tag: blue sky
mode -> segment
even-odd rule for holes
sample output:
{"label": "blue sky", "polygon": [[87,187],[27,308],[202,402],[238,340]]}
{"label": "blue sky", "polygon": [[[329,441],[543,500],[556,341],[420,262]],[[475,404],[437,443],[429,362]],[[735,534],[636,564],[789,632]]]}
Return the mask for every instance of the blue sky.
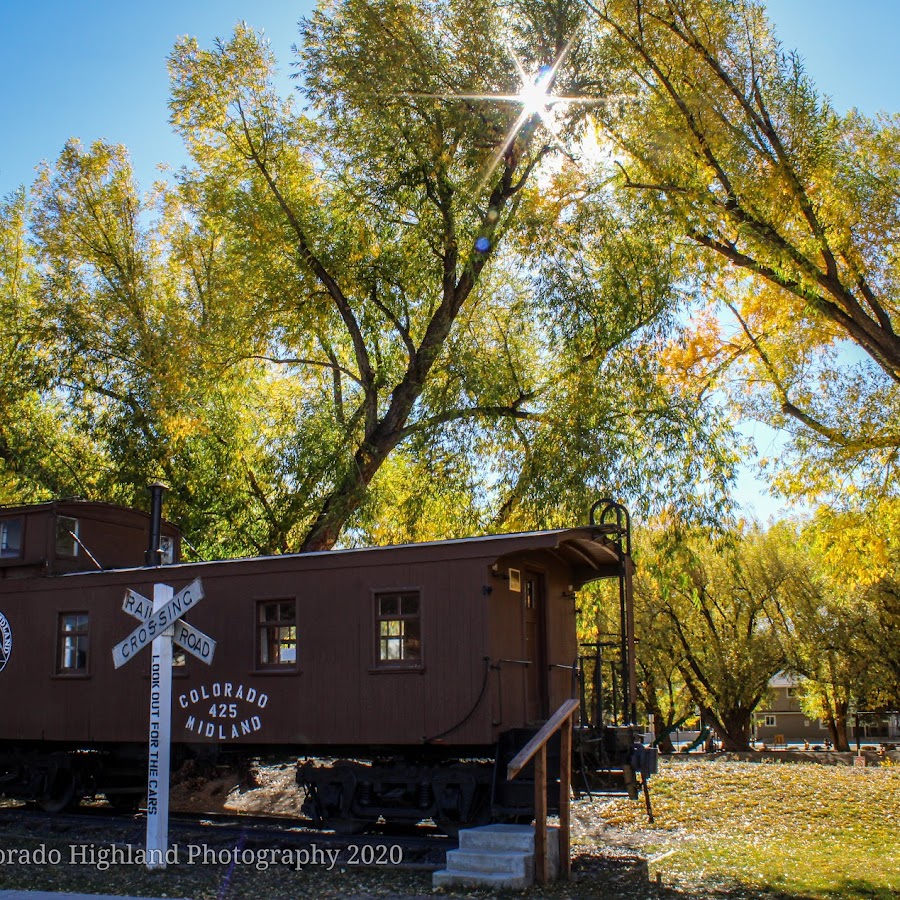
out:
{"label": "blue sky", "polygon": [[[184,158],[181,144],[168,125],[166,58],[178,36],[190,33],[207,47],[216,36],[226,37],[239,19],[266,33],[286,77],[292,57],[290,47],[298,37],[297,21],[312,8],[311,0],[161,0],[146,5],[98,0],[6,0],[0,7],[2,111],[4,125],[0,148],[0,197],[33,180],[35,167],[42,159],[53,160],[69,137],[78,137],[86,144],[99,138],[128,146],[142,187],[149,187],[159,163],[179,164]],[[900,29],[900,1],[885,0],[768,0],[769,13],[785,46],[798,50],[819,89],[831,97],[838,110],[856,106],[866,113],[900,112],[900,55],[895,46]],[[760,494],[761,488],[749,472],[743,476],[740,490],[760,518],[767,518],[778,506]],[[761,429],[757,434],[761,454],[770,453],[771,434]]]}
{"label": "blue sky", "polygon": [[3,36],[3,51],[0,55],[0,83],[3,93],[4,138],[0,142],[0,196],[33,179],[34,167],[43,159],[54,160],[69,137],[77,137],[87,144],[99,138],[128,146],[142,187],[150,187],[158,162],[183,162],[182,144],[168,126],[168,80],[166,60],[178,36],[190,34],[208,47],[216,36],[227,37],[240,19],[266,32],[285,72],[289,71],[290,48],[298,36],[297,22],[313,5],[305,0],[159,0],[146,4],[88,0],[6,0],[0,4],[0,32]]}
{"label": "blue sky", "polygon": [[[0,197],[33,178],[34,167],[43,159],[55,159],[68,137],[78,137],[85,143],[101,138],[128,146],[141,182],[148,187],[157,163],[181,161],[182,149],[167,123],[168,82],[165,60],[178,36],[190,33],[207,46],[215,36],[227,36],[239,19],[266,32],[284,72],[290,71],[291,45],[297,38],[297,20],[311,9],[311,0],[160,0],[146,5],[98,0],[6,0],[0,7],[0,30],[4,44],[0,60],[4,126],[0,149]],[[892,0],[769,0],[769,9],[786,46],[798,48],[817,84],[842,110],[854,105],[866,112],[900,111],[900,56],[896,49],[896,36],[900,28],[900,3]]]}

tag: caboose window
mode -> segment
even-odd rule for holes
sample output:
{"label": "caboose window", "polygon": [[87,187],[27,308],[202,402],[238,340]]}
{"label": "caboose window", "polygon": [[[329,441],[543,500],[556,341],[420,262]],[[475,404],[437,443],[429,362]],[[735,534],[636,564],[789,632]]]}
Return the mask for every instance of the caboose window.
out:
{"label": "caboose window", "polygon": [[73,557],[77,556],[78,550],[77,538],[78,532],[78,522],[75,518],[64,516],[57,516],[56,543],[56,552],[57,556],[66,557]]}
{"label": "caboose window", "polygon": [[264,668],[293,667],[297,663],[296,601],[292,600],[283,601],[264,601],[257,604],[258,641],[257,654],[257,665]]}
{"label": "caboose window", "polygon": [[22,552],[22,540],[23,522],[21,518],[16,518],[0,521],[0,558],[17,558],[21,556]]}
{"label": "caboose window", "polygon": [[58,650],[58,674],[86,674],[88,666],[88,641],[89,617],[87,613],[77,612],[75,613],[61,613],[59,619]]}
{"label": "caboose window", "polygon": [[376,594],[375,598],[376,610],[377,659],[378,665],[389,666],[420,666],[421,658],[420,598],[417,591]]}

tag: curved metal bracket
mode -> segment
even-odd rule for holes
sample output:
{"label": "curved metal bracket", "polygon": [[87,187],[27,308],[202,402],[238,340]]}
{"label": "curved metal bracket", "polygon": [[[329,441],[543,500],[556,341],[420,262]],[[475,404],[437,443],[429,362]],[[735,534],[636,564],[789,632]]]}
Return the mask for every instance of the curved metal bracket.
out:
{"label": "curved metal bracket", "polygon": [[[619,541],[624,543],[624,551],[628,556],[631,552],[630,515],[626,507],[610,498],[601,498],[591,506],[589,522],[591,526],[599,527],[609,533],[614,534]],[[598,508],[600,510],[599,521],[597,515]]]}

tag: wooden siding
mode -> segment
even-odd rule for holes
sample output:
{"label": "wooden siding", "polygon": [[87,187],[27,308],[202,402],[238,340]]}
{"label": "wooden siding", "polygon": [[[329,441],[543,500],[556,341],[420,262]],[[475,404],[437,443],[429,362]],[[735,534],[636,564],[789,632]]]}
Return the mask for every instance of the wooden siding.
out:
{"label": "wooden siding", "polygon": [[[218,562],[0,581],[0,609],[13,628],[14,646],[7,668],[0,673],[0,740],[144,742],[147,730],[150,648],[117,671],[113,667],[111,650],[137,623],[120,609],[126,588],[151,597],[155,580],[180,589],[199,576],[204,582],[205,598],[186,618],[218,642],[215,660],[209,668],[191,657],[173,681],[173,736],[178,741],[292,745],[301,747],[404,745],[421,747],[428,738],[450,746],[492,745],[500,731],[525,724],[523,667],[487,668],[502,658],[521,659],[523,628],[521,600],[493,570],[499,561],[542,572],[546,579],[548,662],[570,665],[577,654],[573,599],[567,595],[573,572],[552,550],[557,539],[551,532],[486,539]],[[376,667],[374,597],[378,591],[419,590],[422,655],[420,668],[394,672]],[[297,665],[282,671],[256,671],[257,601],[295,599],[297,612]],[[85,677],[56,675],[58,617],[63,612],[86,611],[90,617],[89,673]],[[548,674],[552,708],[571,695],[571,672],[556,669]]]}
{"label": "wooden siding", "polygon": [[[109,569],[143,565],[149,538],[149,515],[140,511],[109,504],[80,501],[60,501],[51,503],[0,509],[0,518],[20,518],[23,522],[23,551],[21,556],[0,559],[0,577],[29,577],[39,573],[52,574],[96,570],[96,566],[81,546],[74,557],[57,556],[55,543],[57,516],[71,517],[78,521],[78,537],[103,568]],[[169,523],[162,523],[162,534],[174,540],[176,560],[180,550],[180,531]]]}

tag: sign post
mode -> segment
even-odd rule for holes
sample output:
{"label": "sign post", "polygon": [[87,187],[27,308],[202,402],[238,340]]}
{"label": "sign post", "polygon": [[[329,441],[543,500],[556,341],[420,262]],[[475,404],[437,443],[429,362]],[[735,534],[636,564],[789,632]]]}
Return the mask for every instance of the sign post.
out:
{"label": "sign post", "polygon": [[141,622],[128,637],[113,648],[113,658],[116,669],[125,664],[146,646],[151,646],[150,711],[149,726],[147,811],[146,866],[150,869],[165,869],[168,849],[168,832],[173,642],[208,665],[212,662],[217,643],[202,632],[181,619],[182,615],[204,598],[201,580],[197,579],[175,595],[170,585],[154,584],[153,602],[132,590],[126,591],[122,609]]}
{"label": "sign post", "polygon": [[[148,774],[146,853],[146,864],[148,869],[165,869],[168,847],[168,821],[171,727],[172,663],[172,626],[152,640]],[[173,589],[167,585],[158,584],[154,586],[153,613],[160,611],[173,598]]]}

